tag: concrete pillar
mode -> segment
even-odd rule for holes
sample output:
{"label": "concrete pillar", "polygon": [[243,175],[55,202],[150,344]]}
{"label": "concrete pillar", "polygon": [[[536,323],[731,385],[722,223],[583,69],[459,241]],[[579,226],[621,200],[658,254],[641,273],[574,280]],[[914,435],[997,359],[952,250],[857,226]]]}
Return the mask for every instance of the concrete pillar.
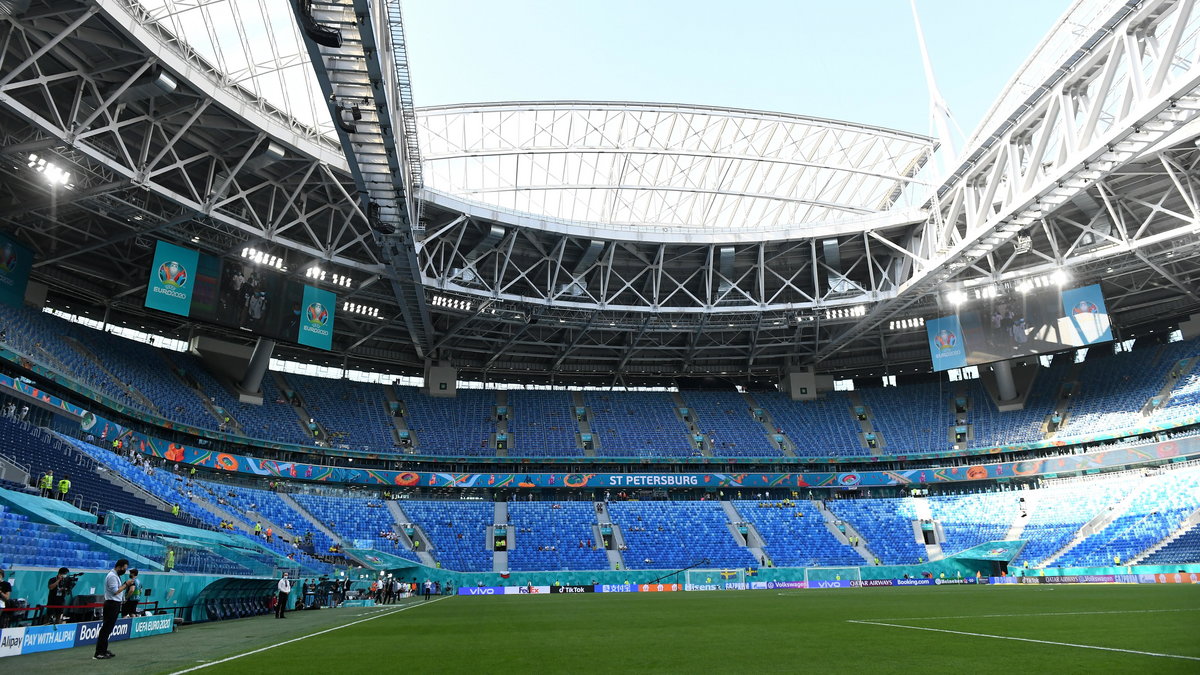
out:
{"label": "concrete pillar", "polygon": [[259,391],[262,379],[268,368],[276,341],[265,338],[259,338],[252,354],[246,366],[246,373],[239,387],[244,391],[252,394]]}
{"label": "concrete pillar", "polygon": [[1010,361],[1001,361],[993,364],[992,368],[996,378],[997,392],[999,401],[1009,401],[1016,398],[1016,391]]}

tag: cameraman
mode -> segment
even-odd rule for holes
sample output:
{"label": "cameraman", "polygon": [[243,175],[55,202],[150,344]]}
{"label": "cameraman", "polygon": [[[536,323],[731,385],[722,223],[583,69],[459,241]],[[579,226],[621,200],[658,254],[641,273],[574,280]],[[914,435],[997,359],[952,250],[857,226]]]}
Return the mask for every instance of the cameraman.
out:
{"label": "cameraman", "polygon": [[108,650],[108,641],[117,620],[127,590],[136,584],[137,570],[132,570],[130,579],[123,582],[119,579],[128,569],[129,563],[127,559],[119,559],[105,578],[104,590],[103,621],[98,636],[95,653],[93,658],[98,660],[111,659],[116,655]]}
{"label": "cameraman", "polygon": [[63,606],[67,604],[67,600],[72,590],[77,577],[69,575],[69,568],[61,567],[56,575],[48,581],[48,587],[46,623],[51,624],[62,623],[64,611]]}

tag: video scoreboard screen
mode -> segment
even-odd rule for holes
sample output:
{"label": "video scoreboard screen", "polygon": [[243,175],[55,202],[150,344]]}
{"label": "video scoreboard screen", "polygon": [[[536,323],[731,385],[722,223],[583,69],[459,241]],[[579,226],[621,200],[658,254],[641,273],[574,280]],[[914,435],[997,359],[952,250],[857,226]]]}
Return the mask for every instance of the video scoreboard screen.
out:
{"label": "video scoreboard screen", "polygon": [[293,281],[268,268],[239,260],[226,261],[194,250],[158,241],[148,283],[145,306],[216,325],[248,331],[254,334],[327,350],[331,349],[337,299],[335,293]]}
{"label": "video scoreboard screen", "polygon": [[984,299],[954,315],[937,318],[926,322],[928,342],[935,371],[985,364],[1015,357],[1051,353],[1113,340],[1111,323],[1100,286],[1096,284],[1068,290],[1046,288],[1023,294],[1015,293]]}

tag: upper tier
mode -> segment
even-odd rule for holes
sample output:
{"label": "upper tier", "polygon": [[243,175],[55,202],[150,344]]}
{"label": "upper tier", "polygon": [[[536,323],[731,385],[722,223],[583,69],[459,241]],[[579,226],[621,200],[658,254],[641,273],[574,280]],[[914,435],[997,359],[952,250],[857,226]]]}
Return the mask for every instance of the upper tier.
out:
{"label": "upper tier", "polygon": [[[1023,411],[999,412],[981,381],[919,383],[853,392],[829,392],[817,401],[797,402],[778,392],[742,394],[735,391],[629,392],[535,392],[515,390],[500,399],[497,390],[462,389],[456,398],[432,397],[415,388],[270,373],[263,381],[263,405],[244,404],[195,357],[120,338],[31,310],[0,307],[0,319],[7,328],[7,347],[123,405],[185,425],[214,430],[223,425],[247,438],[314,445],[313,424],[337,446],[374,452],[403,452],[427,457],[688,458],[702,455],[720,458],[802,458],[907,456],[954,451],[954,428],[967,427],[969,447],[982,448],[1065,439],[1086,434],[1115,433],[1189,415],[1200,411],[1200,377],[1179,364],[1200,354],[1199,340],[1152,346],[1115,354],[1097,348],[1082,365],[1070,363],[1066,354],[1040,369]],[[1176,384],[1168,403],[1149,418],[1141,410],[1172,381]],[[1045,432],[1045,421],[1056,411],[1065,417],[1056,437]],[[868,448],[866,433],[875,433],[879,448]],[[496,406],[505,399],[506,419],[498,419]],[[1074,392],[1065,403],[1059,397],[1069,384]],[[497,451],[498,432],[505,434],[505,449]],[[862,407],[869,430],[855,415]],[[593,448],[585,448],[584,435],[590,432]],[[580,409],[586,414],[582,425],[576,418]]]}

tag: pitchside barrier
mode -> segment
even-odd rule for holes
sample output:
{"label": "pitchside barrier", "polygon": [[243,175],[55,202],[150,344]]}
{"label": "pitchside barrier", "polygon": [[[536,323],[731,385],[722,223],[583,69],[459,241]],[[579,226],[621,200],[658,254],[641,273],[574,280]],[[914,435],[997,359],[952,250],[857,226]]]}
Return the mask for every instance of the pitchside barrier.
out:
{"label": "pitchside barrier", "polygon": [[[89,621],[80,623],[0,629],[0,657],[4,657],[70,648],[78,646],[93,645],[97,642],[102,621]],[[110,636],[109,641],[119,641],[173,632],[175,619],[171,613],[122,619],[118,620]]]}
{"label": "pitchside barrier", "polygon": [[724,581],[719,573],[705,577],[706,583],[632,584],[602,584],[583,586],[544,586],[540,585],[459,587],[456,594],[466,596],[575,594],[582,593],[676,592],[747,590],[825,589],[973,585],[1060,584],[1200,584],[1200,573],[1088,575],[1053,576],[868,579],[840,579],[749,581]]}

